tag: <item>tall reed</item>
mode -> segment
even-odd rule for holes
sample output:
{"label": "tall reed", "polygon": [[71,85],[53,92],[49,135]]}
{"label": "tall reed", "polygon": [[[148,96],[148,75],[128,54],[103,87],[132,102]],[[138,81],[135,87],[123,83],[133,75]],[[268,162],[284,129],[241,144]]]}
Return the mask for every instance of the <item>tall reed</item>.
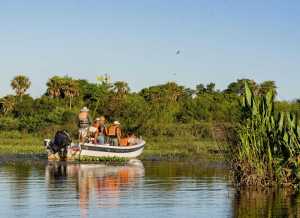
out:
{"label": "tall reed", "polygon": [[282,185],[298,185],[300,158],[300,127],[296,115],[285,112],[275,112],[274,107],[274,100],[275,96],[272,90],[263,96],[256,96],[246,82],[245,84],[245,93],[242,97],[242,112],[243,114],[241,122],[238,124],[236,133],[238,145],[234,144],[229,146],[229,150],[230,156],[228,156],[232,165],[235,179],[238,184],[245,185],[260,185],[265,186],[277,184]]}

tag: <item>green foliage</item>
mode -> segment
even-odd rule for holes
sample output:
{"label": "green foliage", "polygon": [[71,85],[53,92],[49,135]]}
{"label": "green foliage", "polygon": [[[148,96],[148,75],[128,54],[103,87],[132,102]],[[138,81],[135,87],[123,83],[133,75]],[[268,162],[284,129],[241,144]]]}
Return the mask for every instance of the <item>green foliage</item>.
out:
{"label": "green foliage", "polygon": [[187,159],[190,161],[196,160],[195,161],[211,159],[221,159],[222,155],[219,152],[218,143],[210,139],[206,139],[200,140],[196,137],[184,137],[180,136],[170,137],[163,136],[163,137],[146,137],[147,144],[141,158],[145,160],[174,160]]}
{"label": "green foliage", "polygon": [[[214,135],[214,126],[225,123],[239,123],[244,112],[239,103],[245,90],[241,85],[246,81],[248,81],[250,88],[254,90],[252,95],[257,96],[265,95],[266,91],[276,89],[276,85],[272,81],[268,81],[258,84],[254,81],[247,79],[239,80],[229,85],[227,90],[221,91],[216,90],[215,83],[202,84],[198,85],[196,89],[186,88],[173,82],[149,87],[135,93],[131,91],[127,83],[122,81],[112,82],[109,77],[106,75],[98,78],[95,82],[90,82],[86,80],[78,80],[67,77],[54,76],[48,80],[46,94],[34,99],[28,95],[22,94],[22,102],[18,101],[18,97],[12,96],[7,96],[1,99],[0,104],[1,115],[8,120],[2,124],[2,129],[11,129],[10,121],[17,121],[14,129],[31,132],[38,131],[45,133],[48,131],[54,132],[60,129],[66,129],[72,132],[75,138],[77,131],[77,114],[82,106],[87,106],[90,110],[90,114],[93,119],[99,116],[103,115],[111,122],[116,119],[120,120],[124,132],[134,132],[141,135],[148,136],[172,136],[176,135],[185,136],[194,136],[200,138],[207,138]],[[274,106],[274,111],[281,111],[292,112],[300,115],[300,103],[296,102],[276,102]]]}
{"label": "green foliage", "polygon": [[77,114],[72,111],[64,111],[62,114],[61,118],[62,122],[66,123],[70,122],[74,122]]}
{"label": "green foliage", "polygon": [[288,112],[275,112],[275,105],[274,100],[275,96],[273,91],[269,90],[266,95],[260,96],[255,96],[252,89],[245,82],[245,92],[242,99],[242,106],[243,114],[242,119],[237,131],[240,146],[232,145],[230,153],[234,156],[230,157],[233,162],[236,178],[240,184],[248,184],[271,185],[274,181],[282,184],[289,183],[293,184],[297,182],[296,174],[290,172],[298,172],[298,159],[300,152],[300,130],[298,122],[295,115]]}
{"label": "green foliage", "polygon": [[19,118],[19,130],[23,131],[26,130],[29,132],[36,132],[40,130],[43,126],[45,128],[44,124],[45,124],[44,120],[42,115],[32,115],[30,116],[23,116]]}
{"label": "green foliage", "polygon": [[50,78],[48,82],[47,83],[47,95],[53,98],[68,98],[69,102],[68,102],[70,110],[72,108],[72,104],[74,97],[80,96],[80,92],[79,83],[77,80],[74,80],[70,77],[67,76],[63,77],[55,76],[51,78]]}
{"label": "green foliage", "polygon": [[12,111],[15,117],[29,116],[29,115],[33,114],[34,110],[33,112],[34,103],[34,99],[28,95],[24,95],[22,99],[22,102],[19,101],[15,104],[14,109],[13,111]]}
{"label": "green foliage", "polygon": [[0,153],[1,155],[6,154],[40,154],[45,153],[45,148],[41,145],[42,139],[43,141],[43,136],[40,136],[31,134],[23,133],[19,131],[0,131]]}
{"label": "green foliage", "polygon": [[119,109],[119,113],[116,115],[121,119],[119,119],[124,127],[125,131],[130,132],[137,132],[141,129],[145,122],[148,118],[148,116],[147,109],[148,111],[147,105],[144,99],[140,96],[136,94],[131,94],[126,97],[122,103],[122,104]]}
{"label": "green foliage", "polygon": [[15,97],[11,95],[8,95],[6,96],[1,99],[0,100],[0,110],[3,115],[6,115],[14,110],[16,102],[16,101]]}
{"label": "green foliage", "polygon": [[235,95],[223,93],[203,93],[194,98],[189,98],[185,100],[181,106],[180,111],[178,115],[178,121],[186,123],[191,122],[198,121],[213,122],[211,121],[224,122],[233,122],[239,119],[240,114],[239,97]]}
{"label": "green foliage", "polygon": [[117,157],[102,157],[86,156],[80,156],[80,161],[85,162],[103,162],[111,164],[124,164],[129,161],[127,160],[129,159]]}
{"label": "green foliage", "polygon": [[12,117],[7,116],[5,117],[0,117],[0,130],[16,130],[16,126],[17,127],[19,122],[18,121],[18,120]]}
{"label": "green foliage", "polygon": [[259,84],[254,81],[255,80],[245,79],[240,79],[235,82],[231,83],[230,83],[225,91],[227,93],[235,93],[233,94],[241,95],[245,93],[245,85],[243,84],[247,83],[249,87],[252,91],[254,95],[266,95],[269,91],[273,92],[276,97],[277,93],[276,89],[277,89],[276,85],[274,81],[265,81]]}

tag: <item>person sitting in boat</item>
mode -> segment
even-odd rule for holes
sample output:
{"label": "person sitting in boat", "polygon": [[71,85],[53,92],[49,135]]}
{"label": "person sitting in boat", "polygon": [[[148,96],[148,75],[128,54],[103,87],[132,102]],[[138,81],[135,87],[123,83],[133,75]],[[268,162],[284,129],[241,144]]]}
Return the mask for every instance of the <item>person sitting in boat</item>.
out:
{"label": "person sitting in boat", "polygon": [[120,146],[130,146],[135,145],[139,142],[137,142],[137,138],[133,133],[129,133],[125,136],[127,137],[122,137],[120,141]]}
{"label": "person sitting in boat", "polygon": [[133,133],[129,133],[128,136],[128,144],[129,146],[138,144],[137,138]]}
{"label": "person sitting in boat", "polygon": [[106,124],[106,120],[104,116],[99,117],[101,118],[97,118],[97,119],[99,123],[99,129],[98,127],[99,134],[97,139],[99,144],[101,144],[101,145],[106,143],[107,130],[106,126],[105,122]]}
{"label": "person sitting in boat", "polygon": [[123,136],[120,140],[119,145],[122,146],[128,146],[129,145],[128,142],[128,136],[124,137]]}
{"label": "person sitting in boat", "polygon": [[115,146],[119,146],[121,138],[122,133],[121,131],[120,122],[118,121],[114,121],[112,125],[108,128],[107,132],[108,138],[109,136],[109,141],[110,145]]}
{"label": "person sitting in boat", "polygon": [[78,115],[78,119],[79,135],[79,142],[83,144],[87,136],[88,130],[88,129],[91,124],[92,123],[91,118],[89,114],[89,109],[87,107],[83,107]]}
{"label": "person sitting in boat", "polygon": [[99,136],[99,120],[96,119],[93,123],[93,124],[90,128],[89,126],[88,133],[88,138],[90,143],[92,143],[97,144],[98,142],[97,140]]}

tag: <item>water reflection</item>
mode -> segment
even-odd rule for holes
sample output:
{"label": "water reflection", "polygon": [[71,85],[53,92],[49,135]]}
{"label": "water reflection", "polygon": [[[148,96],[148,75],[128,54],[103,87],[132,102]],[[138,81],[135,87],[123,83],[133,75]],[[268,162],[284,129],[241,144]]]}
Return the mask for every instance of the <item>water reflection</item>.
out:
{"label": "water reflection", "polygon": [[70,217],[74,216],[91,217],[116,217],[122,213],[122,217],[199,217],[300,217],[300,195],[281,189],[265,191],[253,190],[235,190],[227,178],[228,172],[223,166],[209,163],[196,164],[168,162],[147,162],[143,164],[138,161],[125,166],[113,166],[93,164],[78,164],[53,162],[49,163],[41,162],[32,162],[26,163],[20,162],[0,165],[0,217]]}
{"label": "water reflection", "polygon": [[233,203],[234,211],[234,217],[250,217],[248,218],[257,217],[300,217],[300,194],[293,194],[290,189],[269,189],[265,190],[245,189],[241,190],[237,190],[234,199]]}
{"label": "water reflection", "polygon": [[124,166],[112,166],[101,164],[67,164],[63,162],[57,162],[49,163],[46,168],[46,179],[50,188],[50,189],[59,187],[61,183],[66,183],[70,179],[74,179],[76,190],[78,194],[79,206],[81,210],[81,214],[84,218],[88,216],[88,210],[90,205],[94,205],[98,208],[114,208],[119,207],[119,204],[121,193],[125,193],[132,187],[139,182],[144,175],[144,167],[141,161],[135,160]]}

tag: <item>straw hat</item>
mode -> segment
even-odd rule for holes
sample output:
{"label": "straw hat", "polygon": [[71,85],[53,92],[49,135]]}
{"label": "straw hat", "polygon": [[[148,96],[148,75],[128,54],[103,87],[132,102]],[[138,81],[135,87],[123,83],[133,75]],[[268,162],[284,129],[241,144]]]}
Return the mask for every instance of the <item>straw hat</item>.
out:
{"label": "straw hat", "polygon": [[120,122],[118,121],[114,121],[113,124],[116,125],[120,125]]}
{"label": "straw hat", "polygon": [[102,121],[106,121],[106,118],[104,116],[100,116],[99,120]]}
{"label": "straw hat", "polygon": [[81,112],[89,112],[89,109],[87,107],[83,107],[80,111]]}

